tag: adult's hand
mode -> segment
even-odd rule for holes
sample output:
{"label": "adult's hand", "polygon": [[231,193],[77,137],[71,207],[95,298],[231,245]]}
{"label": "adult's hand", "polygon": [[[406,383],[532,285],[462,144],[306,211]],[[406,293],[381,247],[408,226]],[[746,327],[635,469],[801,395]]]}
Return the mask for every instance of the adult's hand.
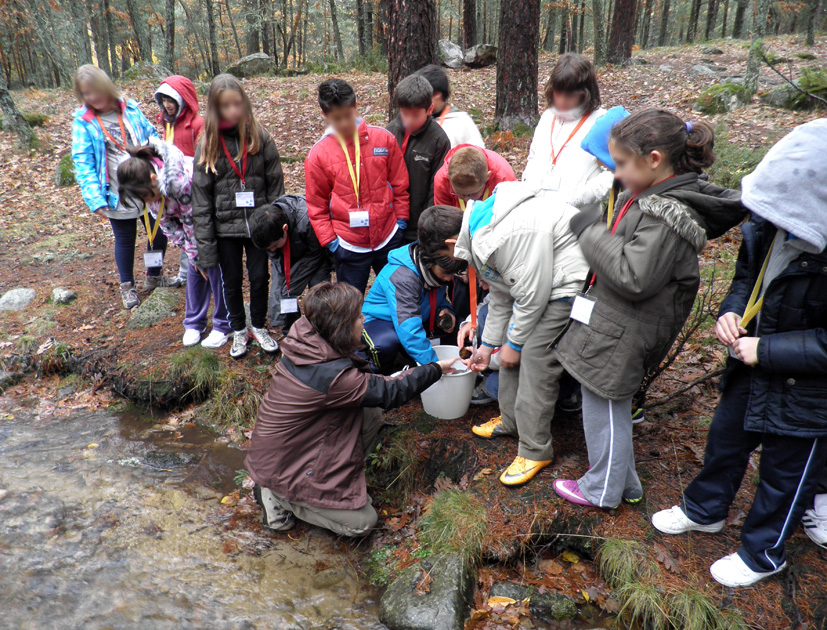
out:
{"label": "adult's hand", "polygon": [[717,320],[715,328],[716,335],[719,341],[725,345],[732,345],[741,335],[746,334],[746,330],[740,326],[742,317],[732,312],[728,312],[723,315]]}
{"label": "adult's hand", "polygon": [[457,344],[459,348],[463,348],[467,344],[471,342],[471,337],[473,333],[473,328],[471,322],[464,322],[460,327],[457,336]]}
{"label": "adult's hand", "polygon": [[457,358],[450,358],[437,361],[437,363],[442,371],[443,374],[455,373],[457,370],[453,367],[456,362],[461,361]]}
{"label": "adult's hand", "polygon": [[733,351],[736,357],[742,361],[746,366],[754,366],[758,364],[758,360],[757,349],[760,338],[756,337],[742,337],[735,340],[732,346]]}
{"label": "adult's hand", "polygon": [[484,345],[480,345],[475,351],[474,353],[465,363],[470,370],[477,372],[481,372],[488,368],[494,348]]}
{"label": "adult's hand", "polygon": [[500,367],[508,369],[516,367],[520,364],[521,352],[512,348],[509,344],[504,344],[500,350],[499,357]]}

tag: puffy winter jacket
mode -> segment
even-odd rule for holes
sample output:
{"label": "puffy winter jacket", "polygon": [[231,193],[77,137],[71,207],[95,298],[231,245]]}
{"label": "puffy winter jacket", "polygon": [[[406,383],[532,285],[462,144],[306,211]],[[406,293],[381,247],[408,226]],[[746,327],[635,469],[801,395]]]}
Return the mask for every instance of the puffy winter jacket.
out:
{"label": "puffy winter jacket", "polygon": [[[199,254],[200,267],[206,269],[216,266],[218,262],[216,238],[250,238],[249,220],[256,208],[272,203],[284,194],[283,174],[278,152],[269,134],[262,129],[259,153],[247,155],[246,190],[254,192],[254,208],[239,208],[236,204],[236,193],[241,191],[241,182],[222,150],[219,149],[216,172],[208,171],[204,164],[198,164],[203,143],[199,143],[194,160],[193,189],[193,219]],[[221,132],[232,156],[237,155],[240,142],[237,128]]]}
{"label": "puffy winter jacket", "polygon": [[[556,354],[566,370],[588,389],[607,399],[620,400],[635,395],[648,368],[659,364],[666,355],[692,309],[700,280],[698,256],[709,238],[717,237],[741,221],[746,214],[737,191],[727,190],[703,181],[693,172],[668,179],[639,195],[618,224],[614,235],[610,235],[599,215],[580,214],[572,225],[584,254],[597,278],[587,293],[594,305],[588,325],[573,320],[559,341]],[[629,199],[629,193],[623,193],[614,207],[619,211]],[[585,218],[585,225],[577,225]]]}
{"label": "puffy winter jacket", "polygon": [[430,290],[425,289],[417,268],[413,261],[411,251],[416,243],[393,250],[388,254],[388,263],[377,276],[364,302],[362,311],[366,321],[379,320],[392,322],[400,342],[408,355],[420,364],[425,364],[437,360],[437,356],[428,339],[426,328],[426,322],[429,327],[432,314],[431,301],[436,304],[434,317],[444,309],[453,312],[452,308],[447,299],[445,286]]}
{"label": "puffy winter jacket", "polygon": [[485,144],[481,134],[474,121],[468,113],[463,111],[455,110],[450,106],[446,106],[447,111],[444,110],[439,114],[434,113],[433,117],[443,129],[448,137],[452,148],[462,145],[472,145],[484,149]]}
{"label": "puffy winter jacket", "polygon": [[[305,161],[306,198],[311,222],[322,246],[326,246],[339,237],[351,245],[364,248],[375,249],[387,240],[396,227],[398,220],[408,221],[409,215],[408,175],[400,148],[393,135],[385,129],[369,125],[362,119],[357,127],[361,153],[360,193],[358,205],[344,152],[335,134],[329,132],[311,149]],[[350,227],[350,214],[358,209],[369,212],[369,225],[365,227]],[[353,138],[348,138],[346,144],[351,160],[355,160],[354,143]]]}
{"label": "puffy winter jacket", "polygon": [[[410,242],[417,240],[417,228],[419,218],[424,210],[434,204],[434,179],[451,147],[450,141],[438,124],[432,118],[428,118],[422,127],[410,135],[404,157],[409,179],[410,215],[405,233],[405,239]],[[404,142],[406,131],[398,116],[387,127],[397,140],[401,147]]]}
{"label": "puffy winter jacket", "polygon": [[342,357],[316,332],[306,318],[302,317],[292,326],[289,334],[280,344],[284,356],[274,369],[270,387],[261,404],[245,462],[253,481],[292,501],[300,501],[316,507],[353,510],[363,507],[367,501],[364,459],[361,435],[363,409],[367,407],[395,408],[407,402],[441,378],[441,370],[435,362],[421,366],[393,378],[371,374],[366,364],[353,357]]}
{"label": "puffy winter jacket", "polygon": [[[178,75],[174,75],[165,79],[156,91],[154,97],[160,109],[157,121],[164,130],[164,139],[171,142],[182,151],[185,156],[193,157],[198,140],[204,125],[203,118],[198,114],[199,107],[198,98],[194,85],[188,78]],[[178,104],[179,109],[173,121],[168,120],[162,104],[162,96],[173,98]],[[171,123],[173,128],[173,135],[172,139],[166,137],[167,123]]]}
{"label": "puffy winter jacket", "polygon": [[[107,206],[113,210],[118,207],[119,196],[117,191],[110,186],[107,169],[106,148],[103,132],[95,117],[95,112],[86,107],[82,107],[74,111],[72,134],[72,156],[74,163],[76,180],[81,190],[82,197],[91,211]],[[135,101],[121,99],[119,103],[123,115],[129,122],[136,133],[139,144],[146,144],[150,137],[158,137],[157,131],[140,110]]]}
{"label": "puffy winter jacket", "polygon": [[475,269],[480,279],[490,285],[489,314],[483,331],[482,342],[494,348],[507,343],[519,351],[525,343],[551,300],[573,297],[580,290],[588,271],[588,266],[569,227],[569,220],[578,212],[561,198],[539,197],[540,187],[522,182],[503,182],[488,200],[472,203],[463,218],[463,225],[455,249],[455,255],[469,262]]}
{"label": "puffy winter jacket", "polygon": [[[443,165],[436,174],[434,184],[434,204],[439,205],[445,205],[459,207],[459,200],[453,189],[448,176],[448,171],[451,159],[459,149],[473,147],[473,145],[458,145],[447,154]],[[501,156],[493,151],[475,147],[484,153],[488,164],[488,170],[491,174],[486,186],[487,195],[492,194],[497,185],[506,181],[516,181],[516,177],[510,164]]]}

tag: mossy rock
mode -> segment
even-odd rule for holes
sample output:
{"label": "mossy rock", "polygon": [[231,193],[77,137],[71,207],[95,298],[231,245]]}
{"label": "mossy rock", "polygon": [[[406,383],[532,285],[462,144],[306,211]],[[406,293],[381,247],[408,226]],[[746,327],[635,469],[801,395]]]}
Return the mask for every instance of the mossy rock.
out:
{"label": "mossy rock", "polygon": [[127,329],[138,329],[153,325],[168,317],[175,316],[180,305],[181,291],[173,288],[156,288],[151,295],[134,310],[126,325]]}
{"label": "mossy rock", "polygon": [[534,129],[530,126],[524,123],[518,123],[513,126],[512,132],[515,137],[530,137],[533,135]]}
{"label": "mossy rock", "polygon": [[724,83],[712,86],[706,90],[700,95],[695,104],[695,108],[699,111],[705,114],[723,114],[740,108],[751,103],[751,96],[748,90],[742,86],[734,83]]}
{"label": "mossy rock", "polygon": [[31,127],[41,127],[48,123],[49,119],[47,115],[40,113],[23,113],[22,116]]}
{"label": "mossy rock", "polygon": [[801,77],[793,82],[799,89],[787,83],[775,87],[761,97],[764,103],[771,106],[791,110],[801,111],[812,110],[824,105],[820,102],[799,90],[827,99],[827,74],[823,69],[805,68]]}
{"label": "mossy rock", "polygon": [[66,187],[74,185],[76,182],[74,166],[73,160],[71,154],[68,152],[61,157],[55,172],[55,178],[54,176],[55,185],[59,187]]}
{"label": "mossy rock", "polygon": [[816,56],[812,53],[808,52],[802,52],[800,53],[795,53],[794,56],[795,57],[802,60],[815,60]]}

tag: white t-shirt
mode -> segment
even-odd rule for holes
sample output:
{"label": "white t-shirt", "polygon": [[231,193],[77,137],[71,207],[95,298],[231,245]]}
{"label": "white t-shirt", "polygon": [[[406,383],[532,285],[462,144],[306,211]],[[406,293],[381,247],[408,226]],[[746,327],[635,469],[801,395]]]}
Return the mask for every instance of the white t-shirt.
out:
{"label": "white t-shirt", "polygon": [[469,144],[485,149],[485,144],[480,132],[470,115],[462,111],[455,111],[449,108],[444,117],[436,116],[436,120],[439,122],[451,143],[451,149],[462,144]]}

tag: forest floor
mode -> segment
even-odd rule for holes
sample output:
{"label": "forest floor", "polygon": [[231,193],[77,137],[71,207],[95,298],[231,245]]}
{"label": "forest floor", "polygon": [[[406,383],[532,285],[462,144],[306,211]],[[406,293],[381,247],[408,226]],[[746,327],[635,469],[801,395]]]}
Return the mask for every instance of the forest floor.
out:
{"label": "forest floor", "polygon": [[[524,489],[505,490],[496,478],[517,452],[511,440],[485,442],[471,437],[470,427],[498,413],[495,406],[475,408],[458,421],[436,422],[415,402],[388,415],[400,428],[391,446],[370,459],[372,490],[380,515],[379,531],[365,541],[339,543],[365,551],[363,567],[377,583],[386,583],[397,571],[431,552],[420,538],[421,517],[439,494],[458,489],[482,500],[488,515],[475,605],[480,611],[475,627],[573,627],[570,622],[532,626],[518,610],[485,608],[490,584],[504,578],[565,595],[616,614],[621,604],[601,577],[594,557],[605,539],[643,542],[642,553],[653,561],[656,598],[665,602],[675,593],[700,592],[718,608],[740,616],[754,629],[824,628],[827,599],[823,585],[826,556],[799,531],[788,544],[791,571],[758,587],[737,591],[722,588],[708,577],[710,563],[737,548],[739,527],[748,511],[757,476],[756,457],[722,535],[665,538],[648,526],[650,513],[678,502],[682,486],[700,469],[707,428],[717,400],[714,378],[679,396],[670,393],[718,368],[724,355],[712,336],[708,317],[674,364],[653,386],[649,399],[661,402],[635,430],[638,468],[646,490],[646,500],[636,507],[624,506],[610,514],[573,508],[557,499],[550,487],[554,477],[578,477],[588,465],[579,416],[554,418],[555,463]],[[139,331],[125,328],[130,313],[121,309],[109,225],[90,216],[77,187],[57,188],[53,180],[60,158],[70,150],[73,101],[70,91],[28,90],[13,94],[20,110],[48,115],[46,124],[36,130],[44,144],[42,153],[20,154],[9,131],[1,132],[0,198],[7,210],[0,215],[0,293],[16,287],[34,288],[37,296],[24,311],[0,313],[0,369],[30,374],[7,392],[61,398],[64,405],[108,406],[113,392],[146,407],[165,407],[162,420],[175,426],[188,422],[207,423],[226,438],[243,446],[274,359],[256,351],[234,363],[223,348],[216,363],[209,352],[182,351],[180,316]],[[747,51],[745,42],[710,42],[724,53],[706,58],[700,46],[636,52],[639,61],[627,67],[602,69],[599,76],[604,104],[634,110],[649,106],[668,107],[689,120],[703,118],[692,109],[697,95],[722,77],[743,75]],[[260,78],[246,81],[258,117],[274,138],[283,158],[287,193],[303,193],[303,158],[325,128],[314,98],[320,74],[288,78]],[[719,181],[737,181],[740,169],[785,132],[818,115],[771,109],[758,100],[730,114],[708,118],[719,130],[718,152],[726,160]],[[502,152],[520,174],[531,138],[493,132],[495,69],[451,71],[454,107],[469,111],[486,132],[488,147]],[[735,230],[706,249],[702,261],[704,285],[713,302],[720,299],[730,276],[739,238]],[[371,123],[384,124],[388,101],[384,74],[341,74],[356,87],[362,113]],[[782,65],[796,77],[808,65],[827,67],[827,40],[807,49],[791,38],[768,39],[767,49],[792,60]],[[260,527],[249,497],[239,491],[222,510],[237,510],[241,527]],[[123,86],[152,119],[154,82],[136,81]],[[53,287],[67,287],[79,295],[73,304],[59,307],[48,302]],[[719,68],[713,76],[692,76],[689,69],[708,58]],[[765,67],[760,75],[762,93],[782,81]],[[539,77],[547,77],[556,57],[543,54]],[[815,62],[796,59],[792,53],[807,51],[817,56]],[[168,255],[169,273],[177,271],[177,251]],[[300,525],[290,536],[299,539],[307,529]],[[136,251],[136,271],[143,268]]]}

